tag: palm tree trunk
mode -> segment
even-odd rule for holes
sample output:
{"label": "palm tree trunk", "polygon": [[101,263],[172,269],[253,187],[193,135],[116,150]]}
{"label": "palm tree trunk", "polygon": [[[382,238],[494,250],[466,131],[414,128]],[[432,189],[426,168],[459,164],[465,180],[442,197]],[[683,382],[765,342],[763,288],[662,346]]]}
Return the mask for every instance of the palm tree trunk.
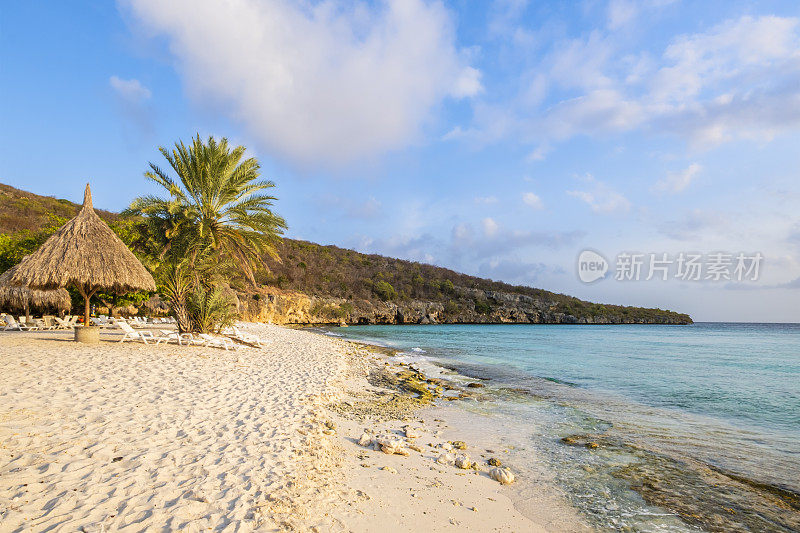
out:
{"label": "palm tree trunk", "polygon": [[175,316],[179,332],[180,333],[191,332],[192,326],[186,306],[185,302],[182,300],[170,300],[170,306]]}

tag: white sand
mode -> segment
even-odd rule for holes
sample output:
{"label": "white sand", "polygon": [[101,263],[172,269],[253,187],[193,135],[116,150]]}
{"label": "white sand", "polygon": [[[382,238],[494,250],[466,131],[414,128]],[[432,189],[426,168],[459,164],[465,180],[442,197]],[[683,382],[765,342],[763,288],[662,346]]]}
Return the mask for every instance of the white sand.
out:
{"label": "white sand", "polygon": [[275,342],[263,350],[248,349],[230,353],[220,349],[104,342],[94,347],[67,342],[68,334],[38,333],[0,333],[0,528],[4,531],[40,531],[50,528],[74,531],[78,528],[139,531],[145,528],[240,531],[260,525],[270,529],[284,520],[309,525],[316,520],[313,507],[327,502],[318,489],[327,480],[325,459],[316,468],[311,453],[326,453],[307,447],[308,438],[297,431],[322,401],[343,362],[322,338],[307,332],[269,328]]}
{"label": "white sand", "polygon": [[[102,342],[98,347],[70,343],[71,334],[49,332],[0,333],[0,531],[171,531],[317,530],[322,531],[545,531],[580,530],[585,527],[558,498],[542,499],[548,506],[525,517],[511,503],[512,490],[491,480],[485,472],[467,472],[433,462],[439,452],[426,445],[444,443],[442,431],[453,432],[444,421],[434,421],[431,413],[408,414],[425,420],[422,450],[405,457],[366,450],[355,443],[364,423],[324,408],[342,400],[389,393],[368,385],[364,377],[371,365],[383,365],[383,359],[348,343],[308,332],[263,325],[249,325],[245,329],[272,340],[263,350],[248,348],[233,353],[211,348]],[[403,423],[389,420],[373,426],[396,432]],[[336,433],[326,429],[326,421],[335,421]],[[379,470],[386,465],[398,471]]]}

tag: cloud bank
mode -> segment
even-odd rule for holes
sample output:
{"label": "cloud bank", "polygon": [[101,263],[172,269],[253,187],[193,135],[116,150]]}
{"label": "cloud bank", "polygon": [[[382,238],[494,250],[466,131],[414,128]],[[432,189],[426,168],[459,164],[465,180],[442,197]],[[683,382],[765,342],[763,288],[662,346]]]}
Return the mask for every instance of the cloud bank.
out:
{"label": "cloud bank", "polygon": [[462,98],[481,92],[481,73],[465,63],[456,47],[451,15],[440,3],[417,0],[385,0],[374,4],[331,1],[317,3],[282,0],[233,0],[224,4],[211,0],[123,0],[123,4],[151,34],[166,37],[188,92],[199,103],[219,106],[244,125],[274,154],[301,165],[345,164],[406,146],[415,140],[437,106],[448,97]]}
{"label": "cloud bank", "polygon": [[480,98],[475,104],[471,125],[456,125],[445,138],[489,143],[515,137],[538,148],[529,156],[532,161],[543,160],[552,145],[582,136],[599,138],[634,132],[683,138],[692,149],[703,150],[740,139],[768,141],[779,134],[800,128],[800,18],[770,16],[744,16],[726,20],[701,32],[674,36],[666,46],[649,52],[612,31],[634,22],[641,7],[655,8],[668,2],[653,1],[640,5],[627,0],[612,0],[608,9],[608,30],[596,28],[579,37],[552,39],[542,53],[543,42],[517,44],[516,54],[521,57],[527,54],[534,58],[523,74],[511,78],[522,84],[516,97],[501,102]]}

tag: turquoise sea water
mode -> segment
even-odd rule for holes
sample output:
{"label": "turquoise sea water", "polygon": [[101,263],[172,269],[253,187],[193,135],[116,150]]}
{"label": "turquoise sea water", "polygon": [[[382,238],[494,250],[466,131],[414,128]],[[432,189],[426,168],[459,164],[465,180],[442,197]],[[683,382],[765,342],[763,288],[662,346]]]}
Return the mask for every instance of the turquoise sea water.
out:
{"label": "turquoise sea water", "polygon": [[[639,530],[678,529],[687,526],[711,529],[717,519],[725,521],[725,530],[792,530],[799,522],[796,495],[800,493],[800,325],[701,323],[688,326],[452,325],[412,326],[357,326],[330,330],[348,338],[379,343],[401,349],[409,361],[444,366],[466,376],[486,381],[489,401],[464,407],[492,413],[501,425],[532,428],[526,438],[549,463],[559,481],[575,503],[599,525]],[[699,515],[681,522],[662,517],[660,510],[675,516]],[[600,444],[596,450],[582,445],[590,442]],[[566,445],[561,438],[573,437]]]}

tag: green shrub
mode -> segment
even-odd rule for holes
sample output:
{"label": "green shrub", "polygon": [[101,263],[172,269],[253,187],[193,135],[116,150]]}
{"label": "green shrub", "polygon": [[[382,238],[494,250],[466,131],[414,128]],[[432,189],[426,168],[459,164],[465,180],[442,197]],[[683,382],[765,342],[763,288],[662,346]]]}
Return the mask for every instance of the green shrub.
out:
{"label": "green shrub", "polygon": [[455,301],[450,300],[445,303],[444,307],[444,311],[446,315],[453,315],[458,314],[460,310],[460,306]]}
{"label": "green shrub", "polygon": [[445,280],[440,283],[439,287],[441,291],[442,292],[446,294],[450,294],[454,293],[455,290],[454,285],[451,280]]}
{"label": "green shrub", "polygon": [[21,261],[24,256],[33,252],[64,224],[67,220],[52,214],[48,214],[47,222],[41,230],[35,231],[26,230],[13,234],[0,234],[0,273],[4,272]]}
{"label": "green shrub", "polygon": [[492,312],[492,308],[488,301],[484,299],[476,299],[474,302],[475,311],[480,314],[487,315]]}
{"label": "green shrub", "polygon": [[234,324],[235,320],[238,318],[233,301],[219,287],[213,287],[209,289],[199,286],[187,297],[187,308],[193,329],[202,333],[217,333],[221,330]]}
{"label": "green shrub", "polygon": [[339,305],[334,305],[321,302],[317,302],[310,308],[309,313],[312,316],[320,317],[324,319],[333,320],[341,320],[346,318],[353,310],[353,306],[349,303],[346,302]]}
{"label": "green shrub", "polygon": [[393,299],[397,297],[397,293],[394,287],[388,282],[382,280],[374,284],[373,290],[375,293],[381,300],[386,301]]}

